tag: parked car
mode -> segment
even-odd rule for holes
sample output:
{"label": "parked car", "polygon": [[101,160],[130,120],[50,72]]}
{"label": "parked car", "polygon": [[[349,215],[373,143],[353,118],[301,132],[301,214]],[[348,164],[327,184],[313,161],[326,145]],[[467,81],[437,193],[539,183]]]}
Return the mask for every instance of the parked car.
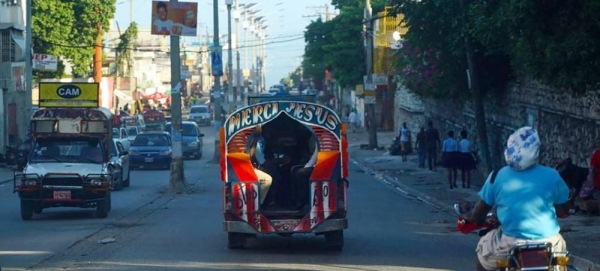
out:
{"label": "parked car", "polygon": [[117,139],[122,144],[126,151],[128,151],[130,147],[131,142],[130,142],[128,133],[126,128],[122,127],[118,128],[113,126],[112,131],[112,135],[113,139]]}
{"label": "parked car", "polygon": [[195,105],[190,108],[190,111],[188,119],[189,121],[193,121],[200,125],[210,126],[211,122],[211,118],[212,120],[211,114],[207,105]]}
{"label": "parked car", "polygon": [[129,153],[124,147],[121,141],[117,139],[113,139],[113,143],[112,154],[109,164],[114,167],[113,174],[117,176],[117,177],[113,183],[111,189],[116,190],[120,190],[124,187],[130,187],[130,180]]}
{"label": "parked car", "polygon": [[168,132],[149,132],[137,135],[131,146],[129,153],[130,164],[130,168],[133,169],[141,167],[148,168],[158,168],[169,169],[172,159],[171,138]]}
{"label": "parked car", "polygon": [[[182,135],[183,155],[187,157],[192,157],[196,159],[201,159],[203,152],[203,140],[204,134],[200,130],[199,126],[195,122],[189,121],[182,121]],[[166,124],[165,131],[169,133],[171,132],[171,122]]]}

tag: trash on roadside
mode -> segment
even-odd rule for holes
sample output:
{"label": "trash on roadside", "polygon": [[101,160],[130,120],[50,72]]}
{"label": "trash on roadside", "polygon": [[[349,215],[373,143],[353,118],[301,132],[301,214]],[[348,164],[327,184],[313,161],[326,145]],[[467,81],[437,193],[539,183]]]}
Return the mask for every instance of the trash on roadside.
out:
{"label": "trash on roadside", "polygon": [[98,241],[99,244],[105,244],[112,243],[116,242],[116,239],[114,238],[105,238],[103,239]]}

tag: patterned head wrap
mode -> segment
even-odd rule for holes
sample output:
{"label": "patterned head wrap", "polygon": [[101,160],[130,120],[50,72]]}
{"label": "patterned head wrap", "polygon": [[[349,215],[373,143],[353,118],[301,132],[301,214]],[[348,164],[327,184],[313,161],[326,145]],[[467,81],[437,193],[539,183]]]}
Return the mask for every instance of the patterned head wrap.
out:
{"label": "patterned head wrap", "polygon": [[525,126],[519,129],[509,136],[504,154],[506,162],[513,170],[525,170],[537,164],[538,163],[539,149],[541,145],[538,133],[534,128]]}

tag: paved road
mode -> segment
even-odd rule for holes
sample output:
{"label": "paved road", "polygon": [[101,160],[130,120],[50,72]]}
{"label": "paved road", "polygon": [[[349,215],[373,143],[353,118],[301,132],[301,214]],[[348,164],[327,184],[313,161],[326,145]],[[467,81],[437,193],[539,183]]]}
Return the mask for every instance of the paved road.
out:
{"label": "paved road", "polygon": [[[209,127],[203,128],[205,135],[205,158],[200,161],[186,161],[186,174],[199,189],[197,193],[175,196],[163,195],[159,193],[165,186],[169,174],[165,171],[135,171],[132,175],[132,187],[113,194],[113,209],[107,219],[95,219],[91,211],[49,209],[32,221],[22,222],[19,216],[17,198],[4,187],[0,192],[0,259],[4,270],[17,270],[30,267],[35,270],[204,270],[262,270],[266,269],[297,270],[473,270],[474,252],[477,236],[457,234],[454,230],[454,218],[393,190],[351,165],[351,183],[349,191],[349,228],[346,232],[346,244],[342,252],[330,252],[325,247],[324,238],[311,235],[295,235],[290,238],[275,236],[263,236],[249,241],[247,249],[235,251],[226,249],[226,234],[222,231],[221,192],[217,166],[206,162],[212,157],[214,133]],[[109,237],[115,238],[117,242],[98,245],[98,241]]]}

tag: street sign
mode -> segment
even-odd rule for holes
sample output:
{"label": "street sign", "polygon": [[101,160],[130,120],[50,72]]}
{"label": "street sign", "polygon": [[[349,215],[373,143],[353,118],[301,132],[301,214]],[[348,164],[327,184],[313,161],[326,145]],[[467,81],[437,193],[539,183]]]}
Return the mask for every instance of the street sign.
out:
{"label": "street sign", "polygon": [[363,75],[364,91],[364,103],[367,104],[375,104],[376,102],[376,93],[375,95],[376,86],[373,82],[372,80],[372,76],[369,76],[365,75],[364,77]]}
{"label": "street sign", "polygon": [[182,67],[181,65],[180,79],[189,79],[191,77],[190,73],[189,66],[187,66],[183,65]]}
{"label": "street sign", "polygon": [[387,86],[388,84],[388,77],[387,75],[377,74],[373,74],[372,76],[372,80],[373,84],[378,85],[382,85]]}
{"label": "street sign", "polygon": [[215,76],[223,76],[223,72],[222,49],[220,46],[216,46],[212,52],[211,53],[211,61],[212,75]]}
{"label": "street sign", "polygon": [[43,70],[56,71],[58,66],[58,57],[56,56],[45,54],[34,54],[33,57],[32,64],[32,68],[38,70]]}
{"label": "street sign", "polygon": [[99,106],[99,83],[77,83],[73,82],[65,83],[55,83],[39,82],[39,107],[44,108],[63,108],[68,107],[91,108],[95,108]]}

